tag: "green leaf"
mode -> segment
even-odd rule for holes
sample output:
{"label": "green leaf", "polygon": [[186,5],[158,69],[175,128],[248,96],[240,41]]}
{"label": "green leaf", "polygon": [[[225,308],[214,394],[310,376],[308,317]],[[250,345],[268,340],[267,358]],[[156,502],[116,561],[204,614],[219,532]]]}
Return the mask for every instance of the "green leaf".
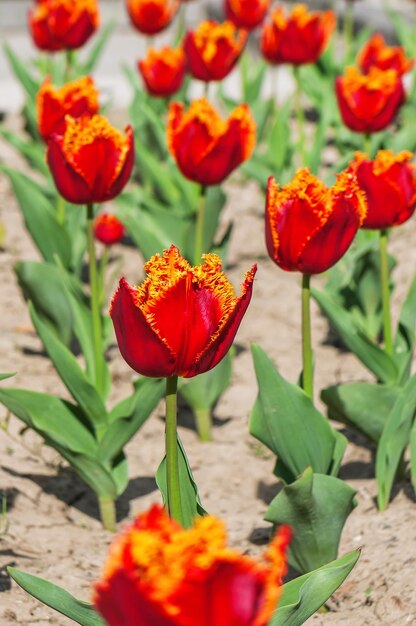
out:
{"label": "green leaf", "polygon": [[[181,492],[181,498],[183,518],[183,524],[185,528],[192,527],[195,517],[205,515],[206,513],[201,504],[196,484],[183,446],[178,436],[179,473]],[[164,503],[167,504],[167,488],[166,465],[166,457],[164,457],[156,473],[156,482],[162,494]]]}
{"label": "green leaf", "polygon": [[111,34],[115,28],[116,24],[115,20],[112,20],[108,23],[104,27],[95,39],[95,42],[90,50],[86,61],[79,69],[79,75],[87,75],[92,74],[101,56],[107,42]]}
{"label": "green leaf", "polygon": [[345,580],[352,570],[359,559],[360,551],[356,550],[347,554],[340,558],[284,584],[282,594],[277,609],[274,613],[268,626],[300,626],[324,604]]}
{"label": "green leaf", "polygon": [[8,567],[7,571],[14,581],[28,593],[44,604],[76,622],[82,626],[105,626],[105,623],[90,604],[79,600],[75,598],[62,588],[54,584],[35,576],[23,572],[12,567]]}
{"label": "green leaf", "polygon": [[416,493],[416,420],[414,420],[410,436],[410,464],[411,480],[414,492]]}
{"label": "green leaf", "polygon": [[314,406],[310,398],[296,385],[289,383],[279,374],[271,360],[259,346],[253,344],[252,351],[258,387],[258,397],[250,418],[250,432],[276,454],[280,462],[296,477],[310,465],[316,472],[326,474],[331,466],[336,441],[333,430],[326,419]]}
{"label": "green leaf", "polygon": [[413,279],[408,292],[401,309],[396,335],[394,341],[394,357],[401,373],[401,382],[405,382],[409,376],[415,343],[416,311],[416,275]]}
{"label": "green leaf", "polygon": [[34,101],[40,86],[39,82],[33,78],[28,70],[28,65],[26,61],[24,62],[16,55],[7,43],[4,43],[3,49],[7,58],[16,77],[28,95]]}
{"label": "green leaf", "polygon": [[265,515],[265,519],[276,525],[287,524],[293,529],[293,537],[289,548],[288,559],[291,566],[301,573],[309,572],[333,560],[337,557],[338,548],[342,530],[346,520],[355,505],[355,490],[343,481],[335,477],[321,474],[314,474],[310,467],[294,482],[285,486],[279,494],[274,498]]}
{"label": "green leaf", "polygon": [[203,247],[205,253],[211,251],[215,237],[218,228],[219,220],[227,198],[226,195],[220,186],[209,186],[206,193],[205,220],[203,238]]}
{"label": "green leaf", "polygon": [[0,373],[0,381],[10,378],[16,375],[14,374],[16,373]]}
{"label": "green leaf", "polygon": [[402,456],[408,444],[416,409],[416,373],[410,379],[400,393],[392,409],[387,418],[380,440],[376,456],[376,476],[378,488],[378,505],[380,510],[385,509],[389,500],[394,479]]}
{"label": "green leaf", "polygon": [[45,160],[45,148],[44,144],[40,142],[30,141],[18,135],[3,128],[0,128],[0,135],[24,157],[30,165],[44,175],[48,174],[49,170]]}

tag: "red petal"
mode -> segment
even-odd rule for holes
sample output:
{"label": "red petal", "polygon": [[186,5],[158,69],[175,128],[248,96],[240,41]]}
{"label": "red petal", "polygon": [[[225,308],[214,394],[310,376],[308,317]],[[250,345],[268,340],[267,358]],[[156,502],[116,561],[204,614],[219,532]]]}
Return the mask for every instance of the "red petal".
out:
{"label": "red petal", "polygon": [[80,176],[68,162],[65,157],[61,147],[62,137],[55,135],[50,138],[47,149],[47,161],[53,176],[55,184],[60,194],[69,202],[76,204],[87,204],[95,201],[86,181]]}

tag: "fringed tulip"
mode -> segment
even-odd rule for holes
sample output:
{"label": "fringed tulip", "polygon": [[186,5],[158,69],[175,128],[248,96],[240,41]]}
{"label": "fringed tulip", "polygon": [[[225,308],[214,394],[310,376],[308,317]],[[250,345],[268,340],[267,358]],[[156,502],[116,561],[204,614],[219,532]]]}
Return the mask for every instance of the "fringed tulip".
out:
{"label": "fringed tulip", "polygon": [[366,196],[368,208],[367,214],[362,225],[366,229],[385,229],[402,224],[412,216],[416,207],[416,176],[415,167],[410,162],[413,155],[409,152],[404,151],[394,155],[390,150],[382,150],[377,153],[375,160],[370,160],[365,154],[356,153],[355,158],[349,166],[349,170],[356,175],[359,184]]}
{"label": "fringed tulip", "polygon": [[152,95],[158,97],[169,97],[178,91],[181,87],[184,80],[186,69],[186,60],[184,52],[181,48],[176,48],[165,47],[159,50],[149,49],[145,58],[138,63],[138,67],[144,81],[147,91]]}
{"label": "fringed tulip", "polygon": [[170,24],[180,5],[180,0],[127,0],[127,8],[132,24],[142,33],[148,35],[153,35],[158,33],[165,29]]}
{"label": "fringed tulip", "polygon": [[34,9],[29,11],[29,25],[34,43],[39,49],[49,52],[74,49],[82,47],[98,27],[100,21],[97,0],[40,0]]}
{"label": "fringed tulip", "polygon": [[108,246],[113,245],[121,241],[125,231],[123,223],[113,214],[109,213],[101,213],[95,218],[94,225],[94,235],[97,240]]}
{"label": "fringed tulip", "polygon": [[286,18],[283,7],[277,7],[271,14],[270,22],[263,26],[261,36],[261,51],[266,60],[274,64],[283,64],[302,65],[316,62],[323,52],[335,28],[335,16],[332,11],[320,12],[308,12],[306,5],[300,4],[295,6],[291,14]]}
{"label": "fringed tulip", "polygon": [[357,62],[362,71],[366,74],[372,67],[376,67],[381,70],[387,70],[392,69],[396,71],[399,76],[402,76],[412,68],[414,64],[414,60],[407,57],[404,50],[401,46],[390,46],[386,45],[384,38],[381,34],[377,33],[371,37],[358,54]]}
{"label": "fringed tulip", "polygon": [[324,272],[332,266],[344,255],[351,243],[366,214],[366,202],[364,192],[360,190],[356,177],[352,173],[342,172],[332,188],[328,188],[306,169],[300,169],[292,181],[281,189],[272,176],[268,182],[266,205],[266,241],[269,255],[278,266],[287,271],[298,271],[309,275]]}
{"label": "fringed tulip", "polygon": [[42,137],[46,141],[54,134],[64,134],[66,125],[65,117],[69,115],[74,118],[78,118],[86,114],[91,116],[97,114],[99,110],[99,93],[91,77],[84,77],[75,81],[70,82],[59,88],[53,86],[49,78],[44,82],[39,91],[36,98],[38,127]]}
{"label": "fringed tulip", "polygon": [[208,516],[198,518],[192,528],[186,530],[166,515],[160,507],[153,506],[149,511],[139,516],[135,521],[112,545],[102,578],[95,586],[94,604],[109,626],[193,626],[204,623],[214,626],[265,626],[270,620],[282,591],[282,578],[286,572],[286,551],[292,535],[288,526],[282,526],[266,550],[260,561],[227,548],[226,533],[223,523],[214,517]]}
{"label": "fringed tulip", "polygon": [[234,67],[244,48],[247,38],[246,31],[237,29],[233,23],[229,21],[218,23],[212,20],[208,20],[201,23],[195,31],[189,31],[185,38],[184,47],[190,72],[194,78],[207,82],[221,80],[227,76]]}
{"label": "fringed tulip", "polygon": [[92,117],[84,116],[76,120],[68,116],[64,135],[53,135],[48,142],[47,153],[47,161],[59,192],[67,201],[76,204],[88,204],[108,201],[120,193],[130,177],[134,161],[134,152],[133,133],[131,127],[127,126],[125,136],[116,129],[111,126],[105,117],[96,115]]}
{"label": "fringed tulip", "polygon": [[362,74],[356,67],[349,67],[343,76],[338,77],[336,81],[336,94],[343,123],[351,130],[367,134],[383,130],[393,121],[396,114],[405,100],[405,94],[402,82],[395,70],[381,70],[375,67],[371,67],[368,74]]}
{"label": "fringed tulip", "polygon": [[222,271],[221,259],[215,254],[204,255],[202,265],[193,267],[181,256],[177,247],[173,246],[161,255],[155,255],[144,265],[148,276],[140,286],[132,287],[122,278],[119,287],[113,298],[110,311],[120,351],[123,357],[132,369],[143,375],[153,377],[170,377],[175,376],[192,377],[212,369],[225,355],[230,347],[250,301],[256,266],[247,272],[240,297],[236,297],[233,288]]}
{"label": "fringed tulip", "polygon": [[185,113],[183,104],[174,102],[170,104],[167,128],[167,141],[170,151],[174,157],[180,170],[185,177],[204,186],[220,184],[235,168],[250,157],[255,145],[256,131],[255,122],[247,105],[240,105],[234,110],[226,121],[222,120],[206,99],[193,101],[189,109]]}
{"label": "fringed tulip", "polygon": [[242,28],[248,30],[252,30],[261,24],[270,6],[270,0],[225,0],[225,10],[227,19],[233,22],[238,28]]}

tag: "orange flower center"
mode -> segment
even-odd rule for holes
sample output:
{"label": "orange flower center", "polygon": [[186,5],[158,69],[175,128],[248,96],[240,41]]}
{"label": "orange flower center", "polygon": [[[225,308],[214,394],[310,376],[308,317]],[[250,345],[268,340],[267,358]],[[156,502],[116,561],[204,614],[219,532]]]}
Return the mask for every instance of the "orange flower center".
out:
{"label": "orange flower center", "polygon": [[182,117],[176,132],[181,132],[182,129],[194,121],[196,121],[205,126],[209,134],[213,139],[219,137],[227,131],[227,123],[220,117],[216,111],[205,98],[194,100],[191,104],[189,108]]}
{"label": "orange flower center", "polygon": [[313,212],[318,218],[321,224],[324,225],[332,212],[332,208],[330,200],[331,194],[331,190],[325,186],[323,182],[314,175],[310,173],[308,169],[304,168],[297,171],[293,180],[282,188],[276,183],[273,189],[272,202],[278,207],[292,200],[297,199],[306,202]]}
{"label": "orange flower center", "polygon": [[247,36],[243,30],[238,31],[234,24],[230,20],[219,24],[211,20],[208,20],[201,23],[193,34],[195,46],[197,47],[205,63],[211,62],[217,53],[219,42],[225,42],[238,54],[244,46]]}
{"label": "orange flower center", "polygon": [[60,101],[64,107],[70,108],[73,103],[83,98],[87,99],[87,106],[89,111],[98,111],[99,107],[99,95],[94,83],[90,77],[83,77],[75,81],[70,82],[59,88],[55,87],[48,82],[44,83],[39,92],[39,97],[42,97],[48,94],[54,99]]}
{"label": "orange flower center", "polygon": [[343,84],[344,90],[348,93],[356,92],[363,87],[370,91],[381,91],[388,95],[394,92],[397,86],[398,80],[398,75],[396,71],[392,69],[388,70],[381,70],[376,67],[371,67],[368,74],[363,74],[355,67],[351,66],[346,69],[343,79]]}
{"label": "orange flower center", "polygon": [[[398,164],[406,163],[412,159],[413,154],[407,151],[402,151],[395,155],[391,150],[379,150],[373,162],[372,172],[376,176],[382,175],[388,171],[393,165]],[[354,156],[354,161],[353,163],[358,165],[364,161],[369,160],[367,155],[357,151]]]}
{"label": "orange flower center", "polygon": [[232,120],[236,120],[240,122],[240,132],[245,135],[245,140],[243,143],[243,148],[244,160],[247,160],[251,155],[254,149],[256,141],[256,125],[253,117],[247,105],[243,104],[238,106],[231,114],[228,123],[229,125]]}
{"label": "orange flower center", "polygon": [[230,0],[229,5],[233,13],[238,16],[244,16],[245,13],[249,11],[255,11],[256,15],[262,13],[269,5],[269,0]]}
{"label": "orange flower center", "polygon": [[333,196],[342,196],[348,200],[350,199],[354,201],[355,209],[360,221],[360,226],[363,222],[367,213],[367,205],[366,194],[360,187],[356,176],[350,172],[344,171],[337,175],[337,179],[335,184],[330,191]]}
{"label": "orange flower center", "polygon": [[152,48],[149,49],[146,57],[143,62],[146,68],[150,68],[156,63],[163,62],[165,65],[173,70],[179,67],[185,60],[185,56],[184,51],[180,48],[172,48],[167,46],[159,50],[156,50]]}
{"label": "orange flower center", "polygon": [[97,0],[46,0],[46,1],[38,5],[36,9],[35,16],[38,19],[47,19],[53,10],[64,9],[71,17],[72,22],[76,21],[83,12],[88,13],[95,27],[98,27],[99,23],[99,15],[97,3]]}

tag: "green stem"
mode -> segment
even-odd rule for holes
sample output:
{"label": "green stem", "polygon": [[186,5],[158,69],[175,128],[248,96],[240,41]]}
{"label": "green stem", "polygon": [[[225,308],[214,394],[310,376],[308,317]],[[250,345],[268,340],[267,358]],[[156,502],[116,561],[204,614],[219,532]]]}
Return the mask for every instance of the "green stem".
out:
{"label": "green stem", "polygon": [[105,274],[109,259],[110,247],[111,246],[105,245],[103,251],[100,262],[98,270],[98,278],[100,297],[100,307],[103,307],[105,302]]}
{"label": "green stem", "polygon": [[56,211],[56,215],[58,223],[62,225],[63,224],[65,223],[65,218],[66,208],[65,199],[60,195],[59,194],[57,198]]}
{"label": "green stem", "polygon": [[181,524],[183,523],[180,487],[177,434],[177,386],[178,376],[173,376],[166,379],[166,414],[165,437],[167,480],[167,495],[169,515]]}
{"label": "green stem", "polygon": [[154,35],[148,35],[147,38],[147,50],[148,50],[154,47]]}
{"label": "green stem", "polygon": [[205,99],[209,99],[209,93],[210,83],[209,81],[205,81],[204,84],[203,92],[203,96]]}
{"label": "green stem", "polygon": [[75,60],[76,60],[75,51],[71,50],[66,50],[65,55],[66,62],[65,71],[65,80],[68,81],[71,79]]}
{"label": "green stem", "polygon": [[313,400],[313,359],[311,343],[311,327],[310,304],[310,275],[304,273],[302,276],[302,346],[303,368],[303,388],[306,394]]}
{"label": "green stem", "polygon": [[371,160],[372,153],[371,146],[371,135],[370,133],[366,133],[364,136],[364,151],[368,156]]}
{"label": "green stem", "polygon": [[305,122],[304,113],[302,105],[302,88],[301,84],[300,71],[298,66],[294,66],[293,69],[295,81],[295,106],[297,123],[298,133],[298,147],[301,159],[301,164],[303,167],[306,163],[305,146]]}
{"label": "green stem", "polygon": [[199,409],[195,409],[195,418],[197,430],[199,437],[202,442],[208,442],[212,441],[212,420],[211,413],[210,409],[201,408]]}
{"label": "green stem", "polygon": [[196,219],[195,232],[194,255],[194,265],[198,265],[201,261],[201,259],[203,252],[203,243],[205,220],[206,191],[205,186],[201,186],[200,196],[197,210]]}
{"label": "green stem", "polygon": [[393,353],[393,349],[391,323],[390,300],[389,274],[387,245],[387,230],[380,230],[380,274],[382,298],[382,308],[383,330],[385,350],[387,354],[392,355]]}
{"label": "green stem", "polygon": [[186,30],[186,10],[187,4],[186,2],[182,2],[180,6],[179,12],[178,25],[175,41],[178,43],[182,40],[185,34]]}
{"label": "green stem", "polygon": [[116,512],[115,503],[112,498],[104,497],[98,497],[100,516],[104,529],[105,529],[111,532],[116,532]]}
{"label": "green stem", "polygon": [[344,31],[345,53],[345,62],[349,59],[351,54],[353,39],[354,24],[353,13],[354,9],[353,7],[354,3],[347,0],[346,3],[344,17]]}
{"label": "green stem", "polygon": [[93,333],[93,345],[95,361],[95,381],[98,393],[102,396],[103,388],[103,356],[102,335],[101,322],[100,299],[100,288],[98,276],[95,249],[93,219],[94,221],[94,210],[92,204],[87,204],[87,231],[88,245],[89,267],[89,274],[91,294],[91,305]]}

